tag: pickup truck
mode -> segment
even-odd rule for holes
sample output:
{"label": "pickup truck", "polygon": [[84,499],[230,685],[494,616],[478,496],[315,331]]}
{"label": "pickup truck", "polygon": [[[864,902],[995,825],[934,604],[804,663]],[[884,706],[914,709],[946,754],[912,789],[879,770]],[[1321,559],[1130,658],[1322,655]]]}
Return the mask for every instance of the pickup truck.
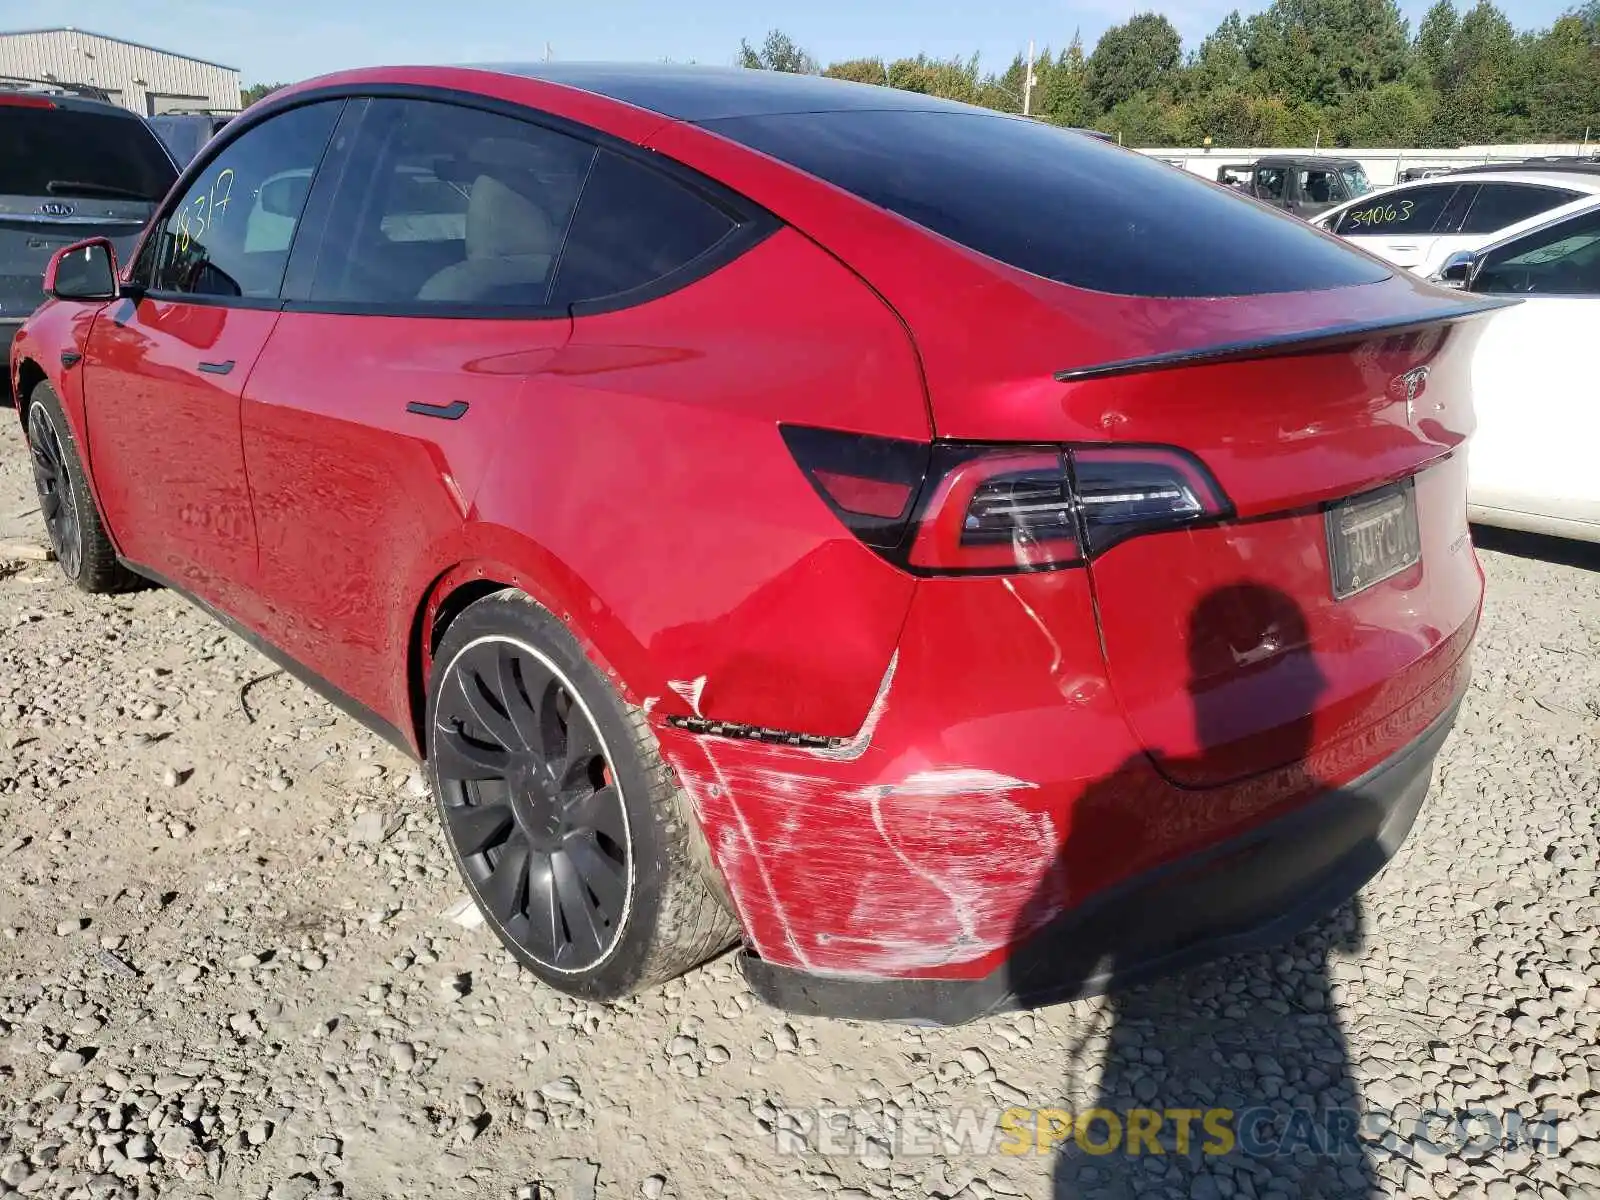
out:
{"label": "pickup truck", "polygon": [[1218,182],[1303,218],[1308,219],[1346,200],[1355,198],[1372,190],[1361,164],[1353,159],[1317,155],[1276,155],[1263,157],[1249,163],[1220,164],[1215,175]]}

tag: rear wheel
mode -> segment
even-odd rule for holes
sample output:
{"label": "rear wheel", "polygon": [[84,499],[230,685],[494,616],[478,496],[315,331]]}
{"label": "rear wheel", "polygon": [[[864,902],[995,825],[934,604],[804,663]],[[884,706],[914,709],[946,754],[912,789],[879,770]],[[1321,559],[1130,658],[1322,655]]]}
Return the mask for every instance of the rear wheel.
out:
{"label": "rear wheel", "polygon": [[427,753],[444,831],[463,878],[488,923],[517,958],[554,988],[593,1000],[613,1000],[672,978],[717,953],[737,938],[737,925],[713,895],[697,865],[696,842],[701,837],[641,715],[627,709],[558,620],[520,593],[504,592],[476,602],[452,622],[435,658],[428,699]]}
{"label": "rear wheel", "polygon": [[139,578],[122,566],[96,508],[71,431],[55,392],[43,382],[34,388],[27,401],[26,428],[41,513],[52,550],[64,575],[86,593],[106,593],[130,590],[139,585]]}

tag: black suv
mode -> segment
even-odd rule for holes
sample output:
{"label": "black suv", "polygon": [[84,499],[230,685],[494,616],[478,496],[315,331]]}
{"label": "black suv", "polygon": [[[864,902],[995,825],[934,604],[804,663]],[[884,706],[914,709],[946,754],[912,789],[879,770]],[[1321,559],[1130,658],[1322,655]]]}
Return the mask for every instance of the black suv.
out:
{"label": "black suv", "polygon": [[93,235],[112,238],[120,255],[128,255],[139,232],[178,175],[172,157],[141,117],[112,103],[104,91],[86,86],[0,76],[0,362],[8,361],[11,341],[22,322],[43,300],[42,275],[53,252],[61,247]]}
{"label": "black suv", "polygon": [[1361,164],[1353,159],[1319,155],[1278,155],[1263,157],[1253,162],[1222,164],[1217,167],[1218,182],[1299,216],[1308,219],[1343,201],[1359,196],[1372,189]]}

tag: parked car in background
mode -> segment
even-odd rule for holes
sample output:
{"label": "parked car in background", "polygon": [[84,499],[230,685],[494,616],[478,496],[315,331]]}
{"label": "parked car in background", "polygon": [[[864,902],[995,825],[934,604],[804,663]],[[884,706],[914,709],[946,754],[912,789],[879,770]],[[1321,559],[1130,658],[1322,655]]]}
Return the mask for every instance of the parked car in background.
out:
{"label": "parked car in background", "polygon": [[1253,182],[1254,163],[1220,164],[1216,170],[1216,179],[1218,183],[1235,190],[1249,193]]}
{"label": "parked car in background", "polygon": [[1469,514],[1485,524],[1600,542],[1600,388],[1594,364],[1594,341],[1600,328],[1600,198],[1592,198],[1578,211],[1542,223],[1473,253],[1459,255],[1442,271],[1441,281],[1487,295],[1517,298],[1523,302],[1492,316],[1475,352],[1472,384],[1478,425],[1469,449]]}
{"label": "parked car in background", "polygon": [[208,144],[161,206],[124,271],[98,239],[56,254],[47,279],[56,299],[29,321],[11,356],[45,524],[63,572],[88,592],[150,579],[182,591],[428,764],[446,844],[492,930],[542,980],[571,994],[609,1000],[661,981],[744,939],[746,975],[764,998],[809,1012],[944,1021],[1068,997],[1222,952],[1277,941],[1342,903],[1395,853],[1423,804],[1433,762],[1466,688],[1483,584],[1465,523],[1470,351],[1493,300],[1425,287],[1290,218],[1096,138],[923,95],[780,72],[549,63],[498,68],[357,70],[277,91]]}
{"label": "parked car in background", "polygon": [[206,143],[237,114],[205,111],[161,113],[149,118],[149,123],[170,151],[179,166],[185,165],[196,156]]}
{"label": "parked car in background", "polygon": [[1334,205],[1369,192],[1370,184],[1360,163],[1353,159],[1314,155],[1276,155],[1263,157],[1250,163],[1219,164],[1216,175],[1218,182],[1303,218],[1309,219]]}
{"label": "parked car in background", "polygon": [[1600,195],[1600,172],[1519,167],[1504,169],[1471,168],[1382,190],[1330,210],[1312,222],[1399,266],[1423,275],[1433,275],[1456,253],[1475,250],[1553,217],[1582,208],[1592,196]]}
{"label": "parked car in background", "polygon": [[142,118],[112,103],[99,89],[0,76],[0,351],[7,350],[20,325],[44,299],[40,281],[54,251],[89,236],[106,236],[123,255],[129,253],[140,230],[178,175],[173,159]]}
{"label": "parked car in background", "polygon": [[1450,174],[1453,168],[1446,166],[1415,166],[1401,169],[1398,173],[1396,183],[1406,183],[1435,177]]}

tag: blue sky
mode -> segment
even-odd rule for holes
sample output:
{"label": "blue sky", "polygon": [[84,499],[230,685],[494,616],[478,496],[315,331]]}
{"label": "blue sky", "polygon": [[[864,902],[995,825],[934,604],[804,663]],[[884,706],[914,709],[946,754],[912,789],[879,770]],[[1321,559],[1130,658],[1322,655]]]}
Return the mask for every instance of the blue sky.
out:
{"label": "blue sky", "polygon": [[[542,57],[548,41],[556,58],[730,62],[742,36],[757,44],[769,28],[782,28],[822,61],[865,55],[897,56],[922,52],[941,57],[980,51],[986,68],[1001,69],[1032,37],[1041,44],[1064,45],[1079,28],[1089,49],[1104,28],[1151,7],[1172,19],[1191,49],[1234,6],[1232,0],[981,0],[609,0],[557,3],[535,0],[0,0],[0,29],[73,26],[239,67],[246,83],[296,79],[345,67],[376,64],[504,61]],[[1572,5],[1574,0],[1500,0],[1519,28],[1543,27]],[[1430,0],[1399,0],[1414,27]],[[1239,5],[1247,13],[1264,7],[1264,0]]]}

